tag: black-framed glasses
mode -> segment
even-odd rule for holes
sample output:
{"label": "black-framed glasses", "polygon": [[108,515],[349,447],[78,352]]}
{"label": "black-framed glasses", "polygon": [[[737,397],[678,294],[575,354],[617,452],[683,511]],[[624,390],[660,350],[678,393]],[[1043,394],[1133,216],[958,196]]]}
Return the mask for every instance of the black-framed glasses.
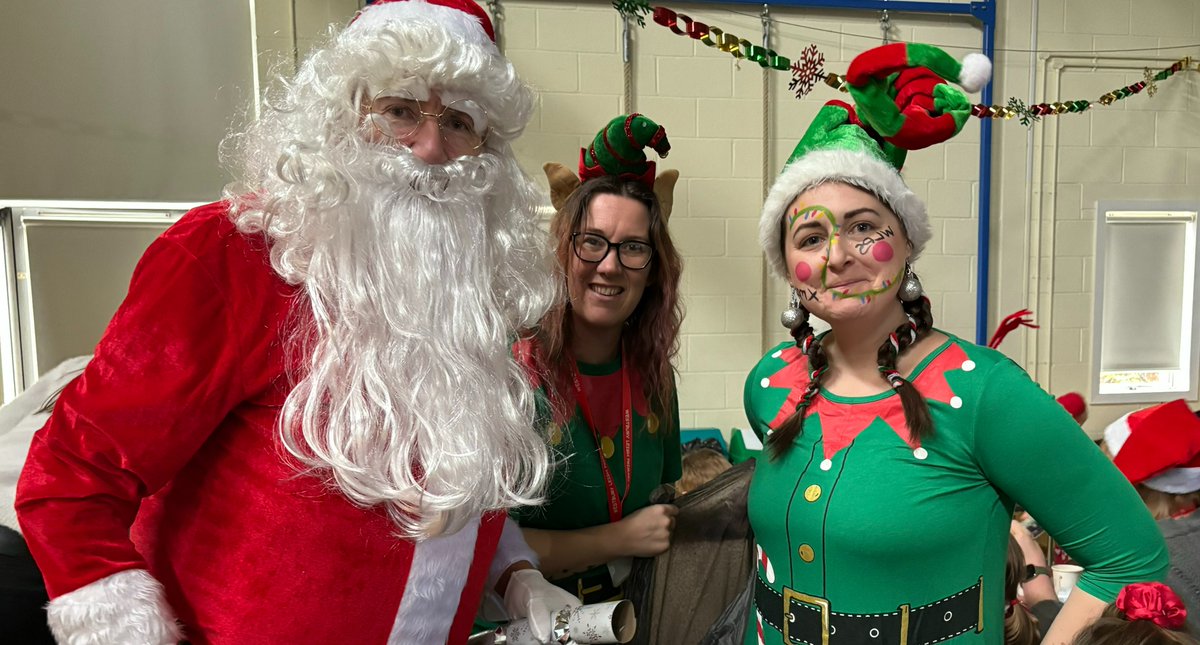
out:
{"label": "black-framed glasses", "polygon": [[618,261],[623,267],[632,270],[640,270],[646,268],[652,259],[654,249],[649,243],[637,240],[628,240],[615,244],[599,234],[594,233],[578,232],[571,236],[572,246],[577,257],[584,262],[597,264],[603,261],[612,250],[616,249]]}
{"label": "black-framed glasses", "polygon": [[420,101],[405,90],[384,90],[372,102],[369,119],[373,127],[386,137],[396,140],[405,139],[415,133],[427,118],[433,118],[436,122],[447,151],[453,156],[461,156],[478,150],[484,145],[490,132],[486,110],[477,102],[467,99],[461,99],[450,102],[438,113],[426,112]]}

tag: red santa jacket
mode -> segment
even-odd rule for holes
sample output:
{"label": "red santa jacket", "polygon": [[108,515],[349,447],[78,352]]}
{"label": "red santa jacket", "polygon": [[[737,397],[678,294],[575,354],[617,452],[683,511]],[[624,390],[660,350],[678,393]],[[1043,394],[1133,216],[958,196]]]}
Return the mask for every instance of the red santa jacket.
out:
{"label": "red santa jacket", "polygon": [[[503,522],[502,517],[490,517],[453,538],[427,542],[414,554],[415,544],[397,538],[385,514],[356,506],[315,476],[300,475],[280,445],[275,427],[289,386],[284,368],[286,336],[309,311],[302,293],[283,282],[271,268],[264,240],[239,233],[227,216],[228,204],[217,203],[195,209],[162,235],[147,251],[135,271],[128,296],[105,332],[85,373],[65,389],[47,426],[36,435],[18,489],[17,508],[22,529],[54,599],[122,571],[146,569],[160,582],[191,643],[381,643],[403,641],[419,631],[433,641],[465,642]],[[406,598],[408,583],[426,587]],[[421,551],[432,552],[422,571]],[[405,623],[415,614],[422,624]]]}

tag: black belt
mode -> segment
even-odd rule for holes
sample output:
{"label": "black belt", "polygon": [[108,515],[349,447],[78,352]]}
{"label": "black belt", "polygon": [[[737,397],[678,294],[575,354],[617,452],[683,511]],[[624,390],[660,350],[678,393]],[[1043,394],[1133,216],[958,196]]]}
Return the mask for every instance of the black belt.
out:
{"label": "black belt", "polygon": [[927,645],[945,640],[972,630],[982,632],[982,577],[975,585],[942,599],[917,608],[902,605],[894,612],[871,614],[850,614],[831,611],[828,600],[807,595],[785,587],[782,595],[769,587],[761,578],[756,576],[755,603],[763,622],[783,633],[785,643],[797,642],[818,645],[842,644]]}

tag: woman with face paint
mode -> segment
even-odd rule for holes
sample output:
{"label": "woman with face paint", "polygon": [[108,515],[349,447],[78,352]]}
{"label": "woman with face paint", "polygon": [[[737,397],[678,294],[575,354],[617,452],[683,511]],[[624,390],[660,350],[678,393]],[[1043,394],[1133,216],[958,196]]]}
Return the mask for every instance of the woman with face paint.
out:
{"label": "woman with face paint", "polygon": [[546,164],[556,214],[550,227],[568,298],[544,317],[534,340],[517,344],[546,396],[546,437],[558,461],[544,506],[520,509],[515,514],[548,579],[589,603],[618,599],[631,557],[651,557],[668,549],[677,510],[672,504],[650,504],[651,492],[661,484],[675,482],[681,474],[681,452],[673,362],[682,315],[678,294],[682,263],[667,229],[677,171],[668,170],[655,177],[655,163],[646,160],[645,146],[665,156],[670,147],[664,129],[640,114],[615,117],[581,155],[579,177],[559,164]]}
{"label": "woman with face paint", "polygon": [[[858,106],[833,101],[822,108],[769,193],[760,221],[760,239],[771,271],[790,285],[793,299],[782,320],[795,339],[769,351],[749,374],[744,395],[748,420],[768,445],[750,484],[748,511],[756,542],[756,578],[744,638],[745,644],[934,643],[943,641],[1000,645],[1004,636],[1004,579],[1009,526],[1014,502],[1029,510],[1087,570],[1046,637],[1049,643],[1066,643],[1129,583],[1161,578],[1167,565],[1163,540],[1134,492],[1058,403],[1005,356],[935,329],[931,309],[913,266],[933,235],[925,207],[897,172],[908,148],[924,147],[952,136],[966,119],[971,103],[945,79],[969,84],[972,70],[932,47],[900,43],[867,52],[852,63],[846,78]],[[831,331],[817,336],[809,320],[814,316],[827,322]]]}

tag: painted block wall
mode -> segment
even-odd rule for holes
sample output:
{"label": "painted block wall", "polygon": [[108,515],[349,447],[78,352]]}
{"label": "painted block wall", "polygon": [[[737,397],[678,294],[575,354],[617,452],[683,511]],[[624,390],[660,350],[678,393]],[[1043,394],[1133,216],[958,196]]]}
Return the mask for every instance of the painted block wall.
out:
{"label": "painted block wall", "polygon": [[[667,127],[674,150],[659,166],[681,170],[670,229],[685,258],[684,294],[687,311],[678,361],[682,422],[689,427],[745,427],[741,393],[746,372],[765,350],[789,338],[777,320],[786,303],[786,287],[766,274],[756,238],[765,180],[775,177],[821,103],[842,96],[822,85],[801,101],[788,92],[788,73],[767,72],[652,23],[633,30],[630,75],[632,105],[626,105],[622,26],[609,4],[601,1],[502,1],[498,25],[506,54],[539,93],[537,113],[515,148],[523,167],[545,185],[540,168],[548,160],[574,166],[580,149],[609,118],[630,109],[644,113]],[[1167,80],[1157,97],[1141,95],[1089,113],[1049,119],[1029,129],[1014,121],[995,123],[994,139],[989,330],[1005,313],[1032,307],[1042,329],[1016,331],[1002,348],[1051,392],[1089,391],[1096,201],[1103,199],[1200,198],[1200,73]],[[1190,0],[1137,0],[1091,0],[1018,0],[999,3],[995,98],[1050,101],[1092,97],[1142,78],[1142,67],[1160,68],[1187,54],[1200,57],[1200,34],[1200,6]],[[929,207],[936,236],[916,267],[932,299],[937,327],[972,340],[975,320],[979,123],[974,121],[950,143],[910,153],[903,175]],[[842,72],[856,54],[881,42],[878,15],[871,12],[771,8],[773,49],[794,59],[812,43],[825,55],[825,69]],[[322,36],[326,23],[343,21],[358,4],[353,0],[257,0],[260,76],[274,63],[284,69]],[[980,48],[982,28],[966,18],[891,14],[891,39],[937,43],[959,58]],[[758,43],[762,29],[757,6],[683,4],[665,6]],[[1094,406],[1086,429],[1094,435],[1131,406]]]}

